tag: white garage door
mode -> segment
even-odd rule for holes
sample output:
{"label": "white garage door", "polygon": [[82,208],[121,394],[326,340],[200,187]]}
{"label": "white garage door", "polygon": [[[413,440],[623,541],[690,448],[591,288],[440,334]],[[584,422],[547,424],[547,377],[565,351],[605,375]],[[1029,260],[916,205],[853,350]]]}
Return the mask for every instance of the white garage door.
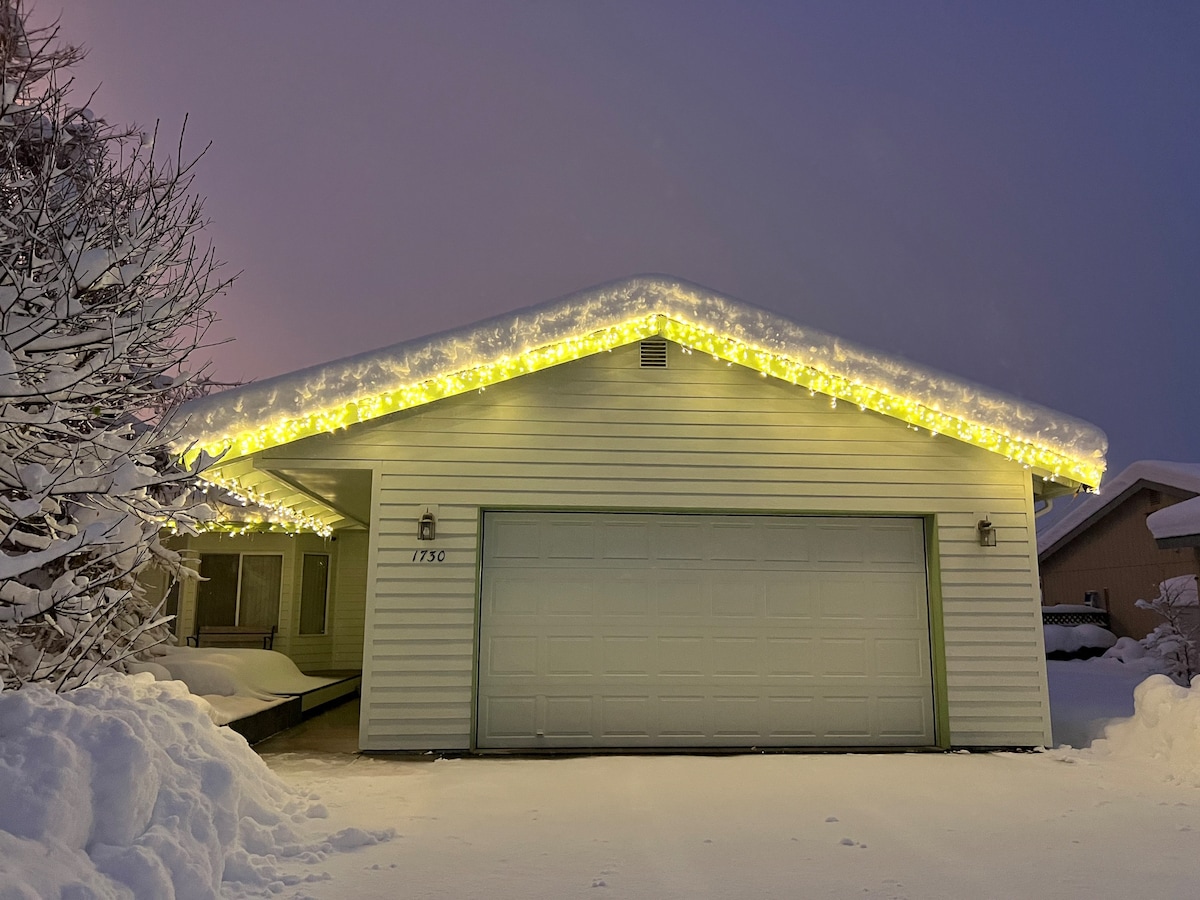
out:
{"label": "white garage door", "polygon": [[917,518],[790,517],[498,512],[485,514],[476,744],[481,748],[583,748],[837,746],[915,746],[935,743],[923,523]]}

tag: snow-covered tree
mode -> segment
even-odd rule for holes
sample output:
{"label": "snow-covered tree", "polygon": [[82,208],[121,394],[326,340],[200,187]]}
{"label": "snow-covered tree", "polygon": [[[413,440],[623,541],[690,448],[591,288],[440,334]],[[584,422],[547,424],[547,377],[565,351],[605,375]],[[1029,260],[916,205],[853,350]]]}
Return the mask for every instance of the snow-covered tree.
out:
{"label": "snow-covered tree", "polygon": [[164,620],[155,613],[161,598],[146,597],[133,576],[152,561],[180,574],[179,559],[158,542],[161,527],[172,520],[187,529],[204,513],[191,492],[195,471],[181,470],[171,449],[170,401],[197,380],[182,368],[213,318],[206,303],[225,286],[211,250],[202,241],[202,204],[190,190],[193,164],[178,148],[164,158],[150,136],[111,127],[83,105],[74,106],[69,71],[81,54],[58,40],[57,27],[33,28],[19,0],[0,0],[0,679],[8,689],[38,680],[66,688],[80,683],[164,638]]}
{"label": "snow-covered tree", "polygon": [[1136,607],[1156,612],[1163,620],[1142,642],[1147,651],[1163,660],[1171,676],[1186,686],[1200,671],[1200,598],[1197,591],[1197,576],[1189,575],[1168,579],[1159,585],[1159,595],[1152,601],[1140,599],[1135,602]]}

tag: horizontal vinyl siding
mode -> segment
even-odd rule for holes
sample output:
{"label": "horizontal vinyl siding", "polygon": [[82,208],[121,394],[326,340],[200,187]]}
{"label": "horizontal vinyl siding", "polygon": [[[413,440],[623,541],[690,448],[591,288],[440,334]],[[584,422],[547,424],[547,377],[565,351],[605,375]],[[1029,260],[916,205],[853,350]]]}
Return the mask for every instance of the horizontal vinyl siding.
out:
{"label": "horizontal vinyl siding", "polygon": [[[466,749],[471,745],[480,508],[536,508],[713,512],[914,514],[936,516],[951,740],[957,746],[1042,744],[1050,739],[1027,471],[998,456],[843,403],[701,356],[683,354],[671,344],[669,369],[641,370],[634,346],[595,356],[333,435],[314,437],[267,453],[275,460],[339,460],[372,465],[378,476],[373,524],[377,567],[366,659],[371,694],[364,702],[364,748]],[[416,520],[426,505],[438,505],[438,539],[430,545],[415,541]],[[975,528],[977,514],[987,512],[998,529],[999,547],[979,548]],[[414,549],[446,550],[447,562],[424,565],[411,561]]]}
{"label": "horizontal vinyl siding", "polygon": [[339,534],[337,544],[337,561],[335,569],[332,608],[332,623],[333,637],[331,669],[362,669],[367,580],[369,535],[366,531],[344,531]]}

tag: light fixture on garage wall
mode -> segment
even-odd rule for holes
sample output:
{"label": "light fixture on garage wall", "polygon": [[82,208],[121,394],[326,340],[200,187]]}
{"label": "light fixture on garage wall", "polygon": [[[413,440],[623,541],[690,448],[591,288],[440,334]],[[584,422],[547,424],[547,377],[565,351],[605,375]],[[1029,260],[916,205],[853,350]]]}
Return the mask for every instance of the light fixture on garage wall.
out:
{"label": "light fixture on garage wall", "polygon": [[434,514],[428,508],[420,518],[418,525],[418,540],[425,541],[434,541],[436,534],[436,522]]}
{"label": "light fixture on garage wall", "polygon": [[990,520],[990,517],[984,514],[977,524],[979,543],[981,547],[995,547],[997,544],[997,537],[996,528]]}

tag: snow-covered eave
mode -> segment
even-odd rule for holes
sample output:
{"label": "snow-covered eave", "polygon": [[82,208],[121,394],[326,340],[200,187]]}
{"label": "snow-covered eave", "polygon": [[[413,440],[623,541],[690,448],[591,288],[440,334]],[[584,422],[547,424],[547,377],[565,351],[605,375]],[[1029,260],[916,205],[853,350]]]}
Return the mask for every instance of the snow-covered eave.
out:
{"label": "snow-covered eave", "polygon": [[1152,513],[1146,520],[1147,525],[1160,549],[1170,549],[1182,547],[1200,547],[1200,497],[1194,497]]}
{"label": "snow-covered eave", "polygon": [[658,335],[683,346],[819,393],[994,452],[1020,463],[1044,479],[1073,487],[1097,487],[1104,471],[1107,440],[1101,431],[1088,423],[787,321],[769,312],[668,276],[639,276],[604,285],[460,329],[317,366],[202,398],[185,406],[186,425],[179,447],[190,461],[200,455],[223,456],[216,469],[257,452],[493,385],[523,375]]}
{"label": "snow-covered eave", "polygon": [[1121,506],[1129,498],[1143,489],[1155,490],[1183,499],[1200,495],[1200,464],[1139,459],[1105,482],[1104,490],[1088,496],[1080,502],[1066,515],[1038,535],[1039,558],[1044,561],[1068,545],[1080,535]]}

